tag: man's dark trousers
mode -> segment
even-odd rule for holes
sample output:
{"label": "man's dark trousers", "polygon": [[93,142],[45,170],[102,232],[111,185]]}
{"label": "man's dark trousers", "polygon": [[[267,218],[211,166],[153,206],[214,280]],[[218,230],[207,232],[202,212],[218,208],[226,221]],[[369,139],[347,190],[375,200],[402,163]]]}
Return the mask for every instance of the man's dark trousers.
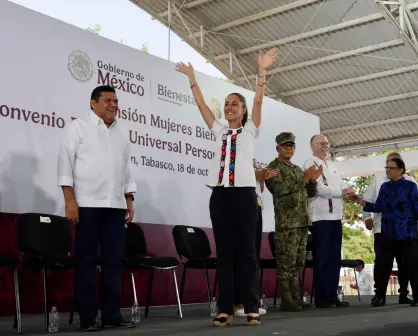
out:
{"label": "man's dark trousers", "polygon": [[312,250],[314,269],[313,268],[314,282],[315,304],[326,304],[331,303],[336,300],[338,287],[339,283],[341,264],[342,232],[342,224],[340,220],[320,220],[312,223]]}
{"label": "man's dark trousers", "polygon": [[97,281],[98,275],[97,270],[99,245],[101,254],[100,262],[101,268],[101,298],[102,318],[111,318],[120,313],[121,299],[121,287],[122,283],[125,234],[125,209],[101,208],[90,208],[80,207],[79,212],[79,223],[76,224],[75,237],[75,255],[77,264],[75,289],[76,293],[77,307],[80,317],[80,323],[82,327],[87,327],[95,324],[95,320],[97,313]]}
{"label": "man's dark trousers", "polygon": [[[382,233],[375,233],[374,236],[374,240],[375,262],[374,271],[375,287],[376,289],[376,283],[379,278],[380,273],[380,267],[385,258],[389,257],[387,252],[386,240]],[[398,273],[399,291],[400,295],[407,296],[409,292],[408,289],[409,279],[409,275],[407,267],[404,263],[400,251],[395,251],[394,257],[398,266]],[[385,279],[382,280],[385,282]]]}

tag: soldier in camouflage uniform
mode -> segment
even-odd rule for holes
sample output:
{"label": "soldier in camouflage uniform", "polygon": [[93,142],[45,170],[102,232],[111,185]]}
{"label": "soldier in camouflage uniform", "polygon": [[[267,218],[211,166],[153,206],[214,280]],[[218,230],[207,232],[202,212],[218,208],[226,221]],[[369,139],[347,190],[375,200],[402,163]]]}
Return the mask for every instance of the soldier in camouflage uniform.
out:
{"label": "soldier in camouflage uniform", "polygon": [[316,179],[321,175],[322,168],[317,169],[315,165],[304,171],[298,166],[291,163],[291,159],[295,152],[295,134],[284,132],[276,136],[277,149],[279,156],[269,164],[267,168],[281,170],[277,175],[265,181],[266,186],[273,196],[275,216],[275,251],[277,259],[277,275],[280,283],[281,303],[281,310],[294,312],[314,307],[308,303],[304,303],[299,294],[299,275],[304,267],[306,255],[306,247],[308,235],[308,228],[311,224],[309,220],[309,212],[308,197],[313,197],[316,192]]}

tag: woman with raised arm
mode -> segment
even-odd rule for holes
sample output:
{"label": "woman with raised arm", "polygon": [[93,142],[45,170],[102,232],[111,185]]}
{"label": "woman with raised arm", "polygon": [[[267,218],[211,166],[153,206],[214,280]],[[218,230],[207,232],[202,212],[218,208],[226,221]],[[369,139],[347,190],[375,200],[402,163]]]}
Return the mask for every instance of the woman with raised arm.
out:
{"label": "woman with raised arm", "polygon": [[209,206],[217,253],[217,277],[219,285],[219,314],[213,319],[213,325],[221,327],[231,325],[234,313],[234,269],[239,279],[235,283],[239,285],[239,291],[247,318],[248,325],[255,326],[260,324],[260,318],[258,314],[259,295],[258,290],[258,265],[255,248],[255,240],[258,215],[257,197],[255,192],[256,182],[253,165],[255,142],[261,122],[261,115],[265,81],[266,69],[271,66],[277,57],[277,49],[272,49],[265,54],[260,51],[258,61],[259,69],[257,87],[253,104],[251,120],[248,120],[248,112],[245,97],[238,93],[232,93],[225,98],[224,115],[228,125],[216,120],[212,112],[205,102],[201,91],[196,81],[193,67],[182,63],[176,64],[176,70],[188,76],[195,100],[204,120],[216,139],[215,157],[211,163],[208,185],[213,189]]}

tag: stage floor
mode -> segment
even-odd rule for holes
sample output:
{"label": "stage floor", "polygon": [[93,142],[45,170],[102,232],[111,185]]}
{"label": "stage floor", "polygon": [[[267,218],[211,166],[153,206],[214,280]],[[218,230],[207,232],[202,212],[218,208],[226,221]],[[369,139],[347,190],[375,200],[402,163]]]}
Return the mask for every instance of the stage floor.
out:
{"label": "stage floor", "polygon": [[[415,334],[418,327],[418,308],[397,304],[397,297],[388,297],[388,303],[385,307],[375,308],[370,307],[370,297],[362,297],[363,304],[359,304],[355,297],[345,297],[351,304],[350,308],[327,309],[316,309],[299,313],[281,313],[278,308],[273,308],[271,303],[267,315],[263,317],[260,327],[247,327],[245,318],[235,318],[232,326],[225,328],[212,328],[207,305],[193,305],[183,306],[184,318],[180,319],[176,314],[176,307],[151,308],[148,319],[142,318],[140,326],[134,329],[122,330],[104,330],[97,334],[112,335],[171,336],[178,335],[227,335],[239,336],[254,335],[254,331],[261,335],[322,336],[332,335],[351,336],[387,336],[391,335],[404,336]],[[43,335],[43,315],[23,316],[23,335]],[[79,335],[77,318],[72,325],[68,325],[68,314],[60,313],[60,335]],[[12,319],[8,318],[0,318],[0,335],[17,335],[11,328]],[[127,310],[125,316],[129,317],[129,310]]]}

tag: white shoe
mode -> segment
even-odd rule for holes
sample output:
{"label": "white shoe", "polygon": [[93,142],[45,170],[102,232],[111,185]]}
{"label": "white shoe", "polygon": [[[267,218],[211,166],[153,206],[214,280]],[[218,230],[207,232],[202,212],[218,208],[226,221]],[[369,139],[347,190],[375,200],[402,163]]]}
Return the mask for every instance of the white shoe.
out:
{"label": "white shoe", "polygon": [[[244,313],[244,309],[240,309],[235,312],[235,316],[244,317],[246,316],[245,311]],[[266,315],[266,310],[261,308],[259,308],[259,315]]]}
{"label": "white shoe", "polygon": [[235,316],[244,317],[247,315],[244,313],[244,309],[240,309],[235,312]]}

